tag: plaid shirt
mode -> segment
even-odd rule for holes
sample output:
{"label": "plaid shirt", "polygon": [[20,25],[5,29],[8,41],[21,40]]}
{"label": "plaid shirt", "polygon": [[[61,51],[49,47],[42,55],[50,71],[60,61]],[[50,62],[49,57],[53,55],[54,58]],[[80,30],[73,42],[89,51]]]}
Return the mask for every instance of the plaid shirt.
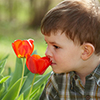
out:
{"label": "plaid shirt", "polygon": [[83,86],[82,82],[79,77],[80,76],[77,76],[75,72],[71,72],[67,74],[58,74],[52,73],[50,78],[49,79],[43,92],[42,95],[41,95],[39,100],[100,100],[100,64],[91,74],[86,77],[86,82],[84,86]]}

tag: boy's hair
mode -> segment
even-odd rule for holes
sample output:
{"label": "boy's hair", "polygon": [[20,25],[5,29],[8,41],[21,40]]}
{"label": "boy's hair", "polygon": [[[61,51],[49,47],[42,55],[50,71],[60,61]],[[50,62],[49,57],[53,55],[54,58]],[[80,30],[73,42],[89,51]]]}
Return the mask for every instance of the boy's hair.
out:
{"label": "boy's hair", "polygon": [[77,42],[81,45],[84,43],[90,43],[94,45],[95,49],[95,53],[99,55],[100,55],[100,8],[98,2],[97,2],[94,0],[66,0],[60,3],[55,7],[48,12],[44,17],[41,24],[41,30],[42,34],[47,35],[49,36],[51,33],[52,32],[56,33],[56,31],[61,30],[63,34],[64,31],[66,35],[66,36],[75,42]]}

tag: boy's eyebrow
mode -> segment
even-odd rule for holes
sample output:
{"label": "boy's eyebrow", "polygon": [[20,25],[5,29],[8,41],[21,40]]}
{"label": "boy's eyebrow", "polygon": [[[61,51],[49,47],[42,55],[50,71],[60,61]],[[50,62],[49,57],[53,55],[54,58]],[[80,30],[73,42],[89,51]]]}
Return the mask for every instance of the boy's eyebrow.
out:
{"label": "boy's eyebrow", "polygon": [[[56,42],[48,42],[51,44],[55,44],[60,45]],[[46,39],[45,41],[47,42]]]}
{"label": "boy's eyebrow", "polygon": [[52,44],[57,44],[59,43],[53,42],[49,42]]}
{"label": "boy's eyebrow", "polygon": [[60,44],[56,42],[49,42],[50,44],[60,46]]}

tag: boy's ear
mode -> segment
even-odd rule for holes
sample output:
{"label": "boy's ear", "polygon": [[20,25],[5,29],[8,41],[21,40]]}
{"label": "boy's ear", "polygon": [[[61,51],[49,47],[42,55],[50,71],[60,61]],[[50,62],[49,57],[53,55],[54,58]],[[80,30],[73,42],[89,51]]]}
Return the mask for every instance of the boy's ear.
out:
{"label": "boy's ear", "polygon": [[82,45],[82,51],[81,58],[84,60],[86,60],[94,53],[95,49],[93,45],[89,43],[86,43]]}

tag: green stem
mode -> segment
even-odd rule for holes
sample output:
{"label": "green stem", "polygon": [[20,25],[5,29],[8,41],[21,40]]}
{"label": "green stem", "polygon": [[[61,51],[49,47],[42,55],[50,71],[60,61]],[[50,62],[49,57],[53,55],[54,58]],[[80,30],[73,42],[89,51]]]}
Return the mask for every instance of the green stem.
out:
{"label": "green stem", "polygon": [[21,88],[23,80],[24,73],[25,63],[25,58],[23,58],[23,64],[22,73],[21,80],[19,88],[16,99],[18,98]]}
{"label": "green stem", "polygon": [[26,100],[30,100],[29,99],[33,86],[35,80],[36,74],[34,74],[34,76],[31,87],[29,92],[28,99]]}

